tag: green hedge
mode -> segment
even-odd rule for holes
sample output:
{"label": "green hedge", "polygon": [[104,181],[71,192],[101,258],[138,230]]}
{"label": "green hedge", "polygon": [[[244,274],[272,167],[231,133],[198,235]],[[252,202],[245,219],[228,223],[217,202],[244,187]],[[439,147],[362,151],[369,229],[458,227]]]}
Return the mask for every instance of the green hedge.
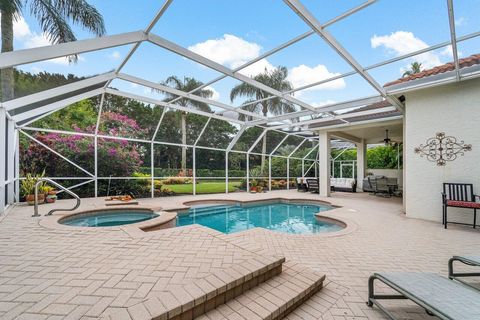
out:
{"label": "green hedge", "polygon": [[[197,177],[216,177],[221,178],[225,177],[225,170],[196,169],[196,173]],[[154,168],[154,177],[166,177],[177,176],[180,170],[178,169],[158,168]],[[229,170],[229,177],[246,177],[246,170]],[[140,172],[150,174],[151,167],[142,167]]]}

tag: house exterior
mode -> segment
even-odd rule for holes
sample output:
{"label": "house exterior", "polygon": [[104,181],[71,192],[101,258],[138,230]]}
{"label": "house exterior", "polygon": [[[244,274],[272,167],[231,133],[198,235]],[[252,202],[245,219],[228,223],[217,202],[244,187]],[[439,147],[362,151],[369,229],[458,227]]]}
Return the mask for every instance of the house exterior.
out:
{"label": "house exterior", "polygon": [[[459,60],[459,72],[457,76],[453,62],[387,83],[384,87],[388,93],[398,98],[404,105],[402,112],[396,110],[386,101],[370,104],[354,111],[358,116],[348,119],[348,125],[337,120],[312,125],[311,128],[319,132],[320,152],[319,166],[320,170],[320,196],[330,196],[329,178],[331,174],[329,164],[329,139],[342,139],[355,143],[357,147],[357,184],[361,192],[361,183],[366,174],[366,144],[377,144],[383,139],[385,130],[389,129],[390,137],[393,141],[403,141],[403,197],[405,214],[409,217],[442,222],[442,206],[441,195],[443,182],[472,183],[476,194],[480,194],[480,79],[476,78],[480,69],[480,53]],[[437,133],[443,133],[458,143],[454,148],[458,153],[440,165],[430,159],[419,150],[430,139],[436,137]],[[472,223],[472,212],[465,209],[449,208],[449,220]],[[457,150],[464,145],[471,145],[471,150],[467,151]]]}

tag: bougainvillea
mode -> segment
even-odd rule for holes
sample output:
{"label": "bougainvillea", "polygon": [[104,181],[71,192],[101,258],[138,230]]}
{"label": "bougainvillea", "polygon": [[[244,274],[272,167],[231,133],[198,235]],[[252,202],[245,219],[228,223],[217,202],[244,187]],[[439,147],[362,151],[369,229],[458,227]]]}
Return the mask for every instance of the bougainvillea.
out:
{"label": "bougainvillea", "polygon": [[[98,138],[97,145],[98,175],[102,177],[117,176],[130,176],[139,169],[143,163],[142,159],[146,151],[144,147],[137,143],[125,140],[103,138]],[[91,173],[94,173],[94,140],[93,136],[50,133],[46,134],[40,132],[35,135],[36,139]],[[30,141],[22,150],[21,159],[23,171],[33,172],[45,170],[47,176],[67,177],[87,175],[80,170],[34,141]],[[104,112],[102,116],[98,132],[99,136],[130,137],[142,131],[136,121],[121,114],[113,112]],[[79,132],[95,133],[95,125],[82,130],[74,126],[73,130]]]}

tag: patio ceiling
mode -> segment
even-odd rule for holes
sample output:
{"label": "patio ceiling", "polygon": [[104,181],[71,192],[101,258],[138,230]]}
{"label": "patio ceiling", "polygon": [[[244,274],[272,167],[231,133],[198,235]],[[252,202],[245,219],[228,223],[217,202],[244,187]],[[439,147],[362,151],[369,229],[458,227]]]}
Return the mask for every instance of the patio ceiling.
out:
{"label": "patio ceiling", "polygon": [[[430,81],[426,78],[421,80],[421,87],[441,84],[447,81],[459,81],[480,76],[480,70],[476,67],[467,72],[460,67],[457,47],[458,43],[480,36],[480,31],[457,37],[455,28],[453,4],[451,0],[447,0],[450,39],[440,43],[384,61],[367,66],[361,65],[355,58],[327,29],[337,23],[376,3],[376,0],[368,0],[322,24],[299,0],[284,0],[285,3],[311,30],[298,35],[236,68],[229,68],[164,38],[153,32],[155,26],[171,5],[174,0],[166,0],[156,15],[143,30],[49,46],[15,51],[0,54],[0,68],[10,67],[72,55],[126,45],[131,45],[129,52],[113,71],[53,89],[5,102],[1,105],[5,108],[8,117],[16,122],[17,127],[24,127],[36,120],[50,114],[79,100],[107,93],[169,108],[199,114],[210,118],[228,121],[244,127],[258,126],[268,130],[279,130],[313,138],[312,131],[362,125],[369,123],[397,120],[402,118],[404,105],[398,98],[401,93],[410,89],[409,83],[386,88],[369,73],[375,69],[414,56],[449,46],[452,47],[454,68],[448,73],[441,75],[441,81]],[[239,72],[247,67],[310,37],[319,37],[347,64],[351,67],[350,71],[284,92],[280,92]],[[190,92],[182,92],[124,72],[124,67],[138,52],[139,47],[145,43],[149,43],[216,71],[219,76]],[[298,111],[278,116],[266,116],[243,109],[244,105],[236,106],[196,96],[195,92],[220,81],[226,78],[235,79],[240,82],[247,83],[269,94],[266,98],[251,103],[258,103],[264,100],[279,98],[297,107]],[[376,93],[376,95],[319,106],[314,106],[299,99],[293,95],[313,87],[352,76],[358,76],[365,80]],[[134,94],[114,89],[111,85],[114,79],[177,95],[177,98],[167,102],[139,94]],[[196,100],[217,107],[217,111],[210,113],[183,107],[175,103],[182,98]],[[240,113],[250,119],[246,121],[238,119]],[[367,108],[373,104],[380,104],[379,108]],[[161,125],[161,119],[157,127]]]}

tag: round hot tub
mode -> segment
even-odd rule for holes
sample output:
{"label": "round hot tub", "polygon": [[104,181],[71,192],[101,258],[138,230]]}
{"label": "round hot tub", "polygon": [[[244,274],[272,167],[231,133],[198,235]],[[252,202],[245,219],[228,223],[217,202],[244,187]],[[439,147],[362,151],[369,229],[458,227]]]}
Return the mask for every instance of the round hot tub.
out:
{"label": "round hot tub", "polygon": [[108,227],[126,225],[140,222],[152,219],[157,217],[160,215],[150,210],[144,209],[145,210],[124,209],[120,210],[103,210],[93,211],[72,215],[61,219],[57,222],[64,225],[83,227]]}

